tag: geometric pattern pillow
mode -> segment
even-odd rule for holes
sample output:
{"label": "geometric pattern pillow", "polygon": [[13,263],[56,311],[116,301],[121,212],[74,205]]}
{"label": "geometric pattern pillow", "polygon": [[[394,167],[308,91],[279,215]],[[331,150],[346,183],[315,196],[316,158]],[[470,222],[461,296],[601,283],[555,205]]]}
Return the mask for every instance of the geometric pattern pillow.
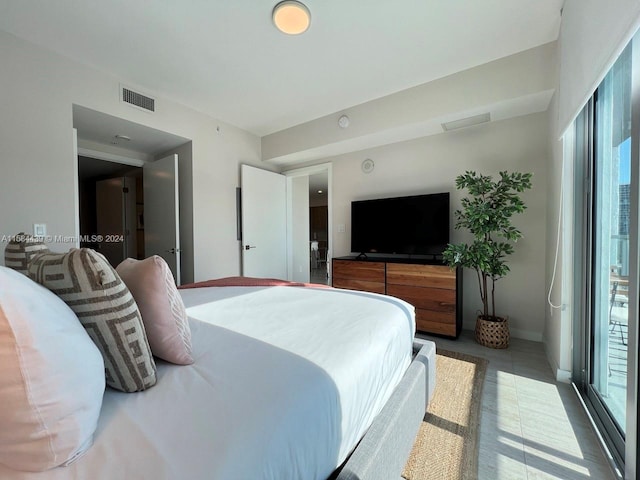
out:
{"label": "geometric pattern pillow", "polygon": [[108,262],[102,255],[90,249],[71,249],[67,254],[41,254],[33,257],[29,265],[29,277],[46,287],[61,298],[74,312],[102,354],[105,366],[106,382],[110,387],[126,392],[142,391],[156,384],[156,368],[147,339],[139,310],[128,288]]}
{"label": "geometric pattern pillow", "polygon": [[176,364],[185,365],[194,363],[191,353],[191,333],[184,304],[178,291],[171,271],[165,260],[159,256],[155,255],[142,260],[127,258],[117,266],[116,270],[131,292],[140,310],[151,349],[154,355],[167,361]]}
{"label": "geometric pattern pillow", "polygon": [[35,237],[21,232],[12,238],[7,245],[4,252],[5,266],[13,269],[25,275],[28,275],[28,264],[33,256],[41,253],[45,253],[49,252],[48,247],[40,240]]}

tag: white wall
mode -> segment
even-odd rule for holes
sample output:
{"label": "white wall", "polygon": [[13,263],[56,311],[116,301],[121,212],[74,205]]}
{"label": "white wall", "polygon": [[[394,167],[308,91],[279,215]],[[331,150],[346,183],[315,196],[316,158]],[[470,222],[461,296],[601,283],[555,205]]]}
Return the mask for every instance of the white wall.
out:
{"label": "white wall", "polygon": [[554,133],[557,138],[569,127],[593,93],[640,25],[640,2],[636,0],[564,0],[561,25],[559,36],[559,73],[558,124]]}
{"label": "white wall", "polygon": [[[571,208],[564,208],[560,235],[558,234],[562,181],[564,180],[565,189],[563,203],[566,207],[572,203],[573,190],[566,187],[574,182],[572,175],[565,174],[563,180],[563,168],[567,168],[562,162],[571,162],[572,158],[564,159],[563,142],[557,139],[558,99],[555,95],[548,113],[549,137],[549,146],[547,187],[546,288],[547,294],[551,288],[550,297],[552,304],[561,308],[553,308],[545,303],[545,323],[543,337],[548,360],[558,380],[569,381],[572,368],[572,332],[573,314],[572,309],[573,265],[573,217]],[[556,247],[558,250],[558,258],[555,262]],[[553,289],[551,284],[553,278]]]}
{"label": "white wall", "polygon": [[[2,68],[2,87],[0,91],[0,165],[2,172],[0,179],[0,235],[32,230],[32,223],[46,223],[51,235],[76,235],[74,217],[74,172],[72,122],[72,105],[76,104],[187,138],[192,139],[193,173],[193,198],[194,280],[239,274],[239,245],[236,239],[236,212],[235,189],[239,182],[239,164],[244,163],[270,168],[261,163],[260,139],[256,136],[164,98],[157,98],[157,113],[150,114],[119,102],[119,82],[130,83],[127,78],[117,78],[25,42],[7,33],[0,32],[0,64]],[[53,250],[65,251],[72,243],[50,245]]]}
{"label": "white wall", "polygon": [[[455,190],[454,178],[468,169],[495,176],[500,170],[533,172],[533,189],[523,196],[528,208],[524,214],[514,219],[514,224],[523,231],[524,237],[517,243],[515,253],[510,260],[511,273],[498,283],[496,297],[498,313],[510,315],[512,336],[540,341],[544,330],[546,232],[548,140],[548,117],[545,112],[492,123],[331,158],[333,165],[333,256],[350,254],[350,201],[390,196],[443,192],[451,192],[452,210],[460,207],[461,193]],[[481,306],[475,273],[467,270],[464,275],[464,329],[474,329],[476,312]],[[369,174],[362,173],[360,166],[365,157],[375,160],[375,170]],[[467,238],[462,232],[451,229],[451,242],[461,241]],[[338,224],[346,225],[346,233],[338,233]]]}

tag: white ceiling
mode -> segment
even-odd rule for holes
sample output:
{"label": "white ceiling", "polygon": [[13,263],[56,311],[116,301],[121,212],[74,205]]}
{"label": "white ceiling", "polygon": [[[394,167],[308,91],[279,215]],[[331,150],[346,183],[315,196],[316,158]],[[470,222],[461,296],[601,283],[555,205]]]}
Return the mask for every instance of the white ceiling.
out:
{"label": "white ceiling", "polygon": [[321,191],[326,192],[328,187],[328,172],[323,172],[317,174],[309,175],[309,189],[310,193],[314,193],[317,194],[318,190],[323,190]]}
{"label": "white ceiling", "polygon": [[35,43],[118,76],[124,82],[144,89],[149,93],[172,99],[262,136],[466,69],[555,40],[559,34],[561,0],[304,0],[313,15],[310,29],[301,36],[286,36],[275,29],[270,21],[271,10],[278,0],[194,0],[181,2],[114,0],[0,0],[0,28]]}

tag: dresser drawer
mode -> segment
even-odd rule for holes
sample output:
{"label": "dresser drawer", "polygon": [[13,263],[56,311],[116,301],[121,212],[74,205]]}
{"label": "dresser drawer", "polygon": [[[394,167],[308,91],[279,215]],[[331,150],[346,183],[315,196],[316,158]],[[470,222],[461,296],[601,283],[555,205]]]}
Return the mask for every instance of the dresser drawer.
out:
{"label": "dresser drawer", "polygon": [[335,288],[339,288],[355,290],[364,291],[383,294],[385,293],[385,285],[384,283],[353,279],[333,278],[332,285]]}
{"label": "dresser drawer", "polygon": [[391,295],[406,301],[415,307],[416,321],[416,330],[423,332],[456,338],[460,333],[462,325],[461,307],[462,285],[461,269],[453,269],[441,264],[434,265],[410,263],[406,264],[387,261],[359,261],[349,257],[332,260],[332,285],[337,288],[365,291]]}
{"label": "dresser drawer", "polygon": [[437,288],[455,290],[456,286],[456,272],[447,266],[437,265],[391,264],[390,262],[387,266],[386,280],[388,284],[416,286]]}
{"label": "dresser drawer", "polygon": [[332,267],[332,275],[335,280],[340,278],[366,281],[380,283],[384,286],[385,282],[385,262],[376,262],[333,260]]}
{"label": "dresser drawer", "polygon": [[387,284],[387,294],[400,298],[412,304],[417,309],[422,309],[455,314],[456,300],[456,294],[455,290],[419,287],[404,285],[395,285]]}
{"label": "dresser drawer", "polygon": [[455,314],[438,312],[421,309],[416,309],[416,330],[436,334],[451,336],[456,336],[457,332],[456,325],[456,318]]}

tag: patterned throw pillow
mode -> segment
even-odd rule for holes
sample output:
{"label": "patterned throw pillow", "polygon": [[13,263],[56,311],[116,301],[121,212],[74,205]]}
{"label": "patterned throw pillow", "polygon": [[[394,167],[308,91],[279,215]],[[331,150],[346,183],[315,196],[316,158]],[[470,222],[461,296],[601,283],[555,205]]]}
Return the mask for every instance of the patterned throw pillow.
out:
{"label": "patterned throw pillow", "polygon": [[139,310],[128,288],[102,255],[90,249],[71,249],[67,254],[42,254],[34,257],[29,265],[29,276],[59,296],[75,313],[102,354],[104,359],[107,385],[125,392],[133,392],[147,389],[156,384],[156,370]]}
{"label": "patterned throw pillow", "polygon": [[13,269],[25,275],[28,275],[28,264],[35,255],[49,252],[48,247],[39,239],[21,232],[13,237],[5,248],[4,258],[5,262],[5,266]]}
{"label": "patterned throw pillow", "polygon": [[168,265],[162,257],[155,255],[141,261],[130,258],[126,259],[115,268],[117,272],[130,290],[140,310],[152,353],[156,356],[174,364],[186,365],[194,362],[191,353],[191,333],[184,304],[175,284],[174,278]]}

